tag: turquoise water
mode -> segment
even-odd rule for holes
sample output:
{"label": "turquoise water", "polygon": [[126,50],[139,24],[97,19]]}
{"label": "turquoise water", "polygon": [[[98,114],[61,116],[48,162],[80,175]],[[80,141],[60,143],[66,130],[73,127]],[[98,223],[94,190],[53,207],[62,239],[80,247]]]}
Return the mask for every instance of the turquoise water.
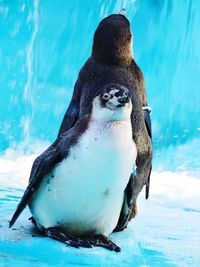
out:
{"label": "turquoise water", "polygon": [[[26,185],[32,162],[35,156],[43,150],[56,136],[65,111],[68,105],[79,70],[91,53],[93,33],[101,19],[112,13],[118,13],[121,8],[125,6],[132,27],[134,56],[145,76],[149,104],[152,108],[153,139],[154,145],[154,169],[151,188],[151,199],[145,203],[141,196],[139,213],[129,230],[135,242],[133,247],[130,236],[125,246],[127,253],[118,257],[95,250],[95,253],[89,252],[89,260],[85,251],[74,265],[79,266],[84,263],[93,266],[99,262],[105,266],[105,259],[109,258],[108,265],[114,262],[119,267],[126,261],[126,266],[199,266],[200,260],[197,249],[199,245],[199,207],[200,149],[200,40],[199,30],[200,20],[200,2],[196,0],[117,0],[54,1],[40,0],[18,0],[12,1],[0,0],[0,150],[0,215],[3,222],[0,226],[0,266],[27,266],[28,261],[45,261],[44,266],[50,266],[50,258],[44,253],[30,257],[32,251],[37,244],[48,247],[52,256],[55,248],[59,256],[51,259],[51,264],[63,265],[70,259],[73,263],[75,252],[62,254],[61,250],[62,246],[41,239],[32,240],[29,234],[30,227],[24,214],[20,223],[25,225],[25,237],[21,238],[23,230],[18,223],[17,238],[22,239],[22,243],[12,244],[12,232],[7,232],[7,219],[13,211],[18,199]],[[23,242],[24,238],[30,242],[28,246]],[[119,239],[123,242],[124,234]],[[11,187],[12,192],[8,193]]]}
{"label": "turquoise water", "polygon": [[160,148],[175,144],[185,143],[193,138],[199,138],[200,116],[199,107],[200,103],[199,88],[200,66],[200,38],[198,28],[200,20],[199,0],[187,0],[181,1],[166,0],[158,1],[154,0],[122,1],[69,1],[61,0],[52,2],[35,0],[31,1],[16,0],[11,2],[2,0],[0,4],[0,21],[1,27],[0,38],[1,42],[0,53],[0,68],[1,100],[0,126],[1,150],[11,145],[14,141],[18,142],[33,138],[37,138],[53,141],[69,101],[80,68],[89,56],[91,52],[93,34],[100,20],[111,13],[118,12],[124,5],[127,10],[127,16],[131,23],[134,38],[133,47],[135,58],[145,75],[149,103],[153,109],[152,117],[154,132],[154,144]]}

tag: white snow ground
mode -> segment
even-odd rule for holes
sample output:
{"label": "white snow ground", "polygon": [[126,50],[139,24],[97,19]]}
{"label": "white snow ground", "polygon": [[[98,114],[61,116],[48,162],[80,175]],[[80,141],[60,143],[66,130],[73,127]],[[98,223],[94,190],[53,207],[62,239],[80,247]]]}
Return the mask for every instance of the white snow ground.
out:
{"label": "white snow ground", "polygon": [[42,145],[34,145],[33,154],[24,154],[23,150],[7,150],[5,154],[0,157],[0,266],[29,266],[32,262],[34,266],[127,266],[195,266],[200,266],[200,179],[180,173],[166,172],[152,172],[151,183],[150,197],[147,202],[144,198],[144,192],[141,193],[138,202],[138,214],[135,220],[131,222],[126,230],[120,233],[112,234],[112,239],[121,246],[122,252],[117,254],[113,252],[107,251],[102,248],[86,249],[75,249],[67,247],[60,243],[51,239],[42,237],[34,230],[31,223],[27,220],[30,216],[29,209],[25,210],[12,230],[8,228],[8,222],[27,184],[32,163],[34,159],[40,151],[43,151],[47,144]]}

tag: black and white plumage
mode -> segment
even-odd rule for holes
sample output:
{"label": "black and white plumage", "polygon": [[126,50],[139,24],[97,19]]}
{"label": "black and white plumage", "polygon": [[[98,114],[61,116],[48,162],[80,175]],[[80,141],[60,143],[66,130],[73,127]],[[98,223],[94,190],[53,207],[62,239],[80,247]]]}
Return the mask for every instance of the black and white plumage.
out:
{"label": "black and white plumage", "polygon": [[[116,228],[125,199],[127,199],[126,188],[132,172],[133,166],[136,161],[137,152],[136,145],[132,138],[131,112],[133,104],[133,110],[137,110],[139,101],[131,101],[131,95],[128,89],[116,84],[109,84],[102,89],[102,93],[94,99],[91,115],[87,115],[82,118],[68,131],[62,135],[43,153],[36,159],[33,165],[28,186],[10,222],[10,227],[14,224],[16,220],[25,207],[29,205],[34,220],[37,226],[46,234],[69,245],[76,246],[82,246],[99,245],[95,238],[101,236],[101,240],[100,245],[119,252],[119,247],[106,238]],[[81,237],[86,238],[81,241]],[[137,119],[135,122],[137,127]]]}
{"label": "black and white plumage", "polygon": [[[129,220],[135,216],[136,212],[136,201],[137,197],[145,184],[146,186],[146,198],[148,198],[151,169],[152,162],[151,125],[150,112],[146,109],[142,112],[143,107],[148,106],[147,103],[145,85],[143,74],[133,58],[132,45],[132,34],[130,28],[130,24],[128,20],[124,15],[118,14],[114,14],[103,19],[98,26],[94,35],[92,53],[90,57],[81,69],[75,85],[72,98],[61,125],[58,136],[71,128],[77,120],[83,117],[87,114],[91,114],[92,101],[97,94],[101,93],[102,88],[107,84],[112,83],[116,83],[129,88],[132,95],[132,101],[140,101],[140,106],[141,110],[136,111],[132,113],[132,129],[133,139],[136,144],[138,152],[137,161],[137,175],[135,181],[131,178],[126,190],[128,196],[126,205],[122,211],[116,231],[124,230]],[[138,128],[134,127],[134,121],[136,117],[139,121]]]}

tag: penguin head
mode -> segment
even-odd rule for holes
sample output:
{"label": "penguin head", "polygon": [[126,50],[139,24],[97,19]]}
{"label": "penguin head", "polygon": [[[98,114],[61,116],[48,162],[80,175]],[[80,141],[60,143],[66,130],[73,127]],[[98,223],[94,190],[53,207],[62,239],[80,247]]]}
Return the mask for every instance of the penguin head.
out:
{"label": "penguin head", "polygon": [[112,84],[108,84],[102,88],[101,93],[94,99],[93,104],[92,116],[93,118],[97,118],[105,120],[125,120],[130,119],[130,117],[132,110],[131,95],[128,89],[125,87],[118,84],[110,83]]}
{"label": "penguin head", "polygon": [[130,28],[130,24],[128,20],[124,15],[120,14],[113,14],[103,19],[98,26],[95,32],[93,41],[92,56],[95,60],[105,64],[124,65],[130,65],[133,58],[132,47],[132,34]]}

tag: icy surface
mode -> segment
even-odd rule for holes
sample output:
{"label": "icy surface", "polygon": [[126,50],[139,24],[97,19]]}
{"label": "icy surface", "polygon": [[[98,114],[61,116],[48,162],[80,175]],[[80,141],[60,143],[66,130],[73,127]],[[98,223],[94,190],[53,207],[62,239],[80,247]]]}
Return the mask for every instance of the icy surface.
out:
{"label": "icy surface", "polygon": [[12,229],[8,229],[8,223],[27,184],[31,166],[34,159],[42,149],[39,145],[35,153],[28,155],[23,154],[19,151],[8,150],[5,154],[0,157],[0,266],[26,266],[31,262],[36,266],[63,266],[67,264],[75,266],[170,266],[199,266],[200,258],[199,251],[200,229],[200,204],[199,200],[200,190],[200,179],[179,173],[165,172],[153,172],[151,182],[151,192],[149,201],[144,201],[144,192],[142,192],[138,201],[138,214],[135,220],[133,220],[125,231],[111,235],[112,240],[121,246],[122,252],[118,254],[101,248],[85,249],[73,249],[49,238],[40,235],[28,220],[30,213],[27,208]]}

